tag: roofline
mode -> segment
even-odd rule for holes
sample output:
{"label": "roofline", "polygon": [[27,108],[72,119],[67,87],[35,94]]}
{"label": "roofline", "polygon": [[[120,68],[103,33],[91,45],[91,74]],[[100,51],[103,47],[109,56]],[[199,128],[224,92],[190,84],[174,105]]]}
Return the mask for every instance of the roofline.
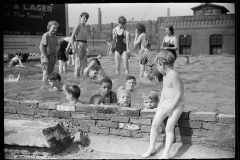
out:
{"label": "roofline", "polygon": [[224,9],[228,12],[230,11],[223,6],[218,5],[209,3],[204,3],[206,4],[202,4],[191,8],[193,10],[200,7],[205,6],[212,6],[219,7]]}

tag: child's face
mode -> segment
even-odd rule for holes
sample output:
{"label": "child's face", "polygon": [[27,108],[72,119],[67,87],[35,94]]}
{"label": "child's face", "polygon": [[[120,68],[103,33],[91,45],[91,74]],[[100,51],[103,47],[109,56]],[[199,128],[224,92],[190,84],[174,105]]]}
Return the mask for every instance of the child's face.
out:
{"label": "child's face", "polygon": [[109,83],[104,83],[104,81],[101,85],[100,90],[101,94],[104,96],[109,94],[112,89],[112,85]]}
{"label": "child's face", "polygon": [[125,84],[126,86],[126,90],[128,90],[132,91],[136,84],[136,81],[133,79],[129,79],[131,80],[127,80]]}
{"label": "child's face", "polygon": [[53,25],[49,28],[49,32],[51,35],[55,35],[58,29],[58,25]]}
{"label": "child's face", "polygon": [[163,74],[164,74],[163,63],[164,62],[157,61],[156,65],[159,72]]}
{"label": "child's face", "polygon": [[81,19],[81,23],[83,24],[87,23],[88,19],[84,16],[82,16]]}
{"label": "child's face", "polygon": [[66,92],[66,98],[67,100],[71,100],[72,98],[72,94],[66,91],[65,94]]}
{"label": "child's face", "polygon": [[95,79],[96,78],[98,74],[98,70],[90,70],[89,73],[89,77],[93,79]]}
{"label": "child's face", "polygon": [[153,100],[152,100],[149,98],[145,98],[143,101],[144,107],[150,109],[158,107],[157,106],[157,102]]}
{"label": "child's face", "polygon": [[101,105],[105,104],[105,100],[106,99],[102,98],[98,97],[100,98],[95,99],[94,104]]}
{"label": "child's face", "polygon": [[58,81],[52,80],[50,80],[48,81],[50,86],[53,87],[55,87],[57,85]]}
{"label": "child's face", "polygon": [[119,98],[118,101],[119,105],[121,105],[123,107],[130,107],[131,101],[131,97],[129,93],[122,93]]}

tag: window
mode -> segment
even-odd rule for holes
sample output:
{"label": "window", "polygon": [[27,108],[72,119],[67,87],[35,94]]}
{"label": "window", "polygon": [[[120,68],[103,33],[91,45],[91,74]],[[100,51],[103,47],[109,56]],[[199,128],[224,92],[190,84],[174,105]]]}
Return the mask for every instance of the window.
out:
{"label": "window", "polygon": [[217,15],[221,13],[221,10],[219,9],[213,9],[212,12],[213,15]]}
{"label": "window", "polygon": [[210,45],[222,45],[223,43],[223,36],[221,35],[211,35],[210,38]]}
{"label": "window", "polygon": [[210,9],[205,9],[203,11],[205,16],[206,15],[211,15],[212,14],[212,10]]}

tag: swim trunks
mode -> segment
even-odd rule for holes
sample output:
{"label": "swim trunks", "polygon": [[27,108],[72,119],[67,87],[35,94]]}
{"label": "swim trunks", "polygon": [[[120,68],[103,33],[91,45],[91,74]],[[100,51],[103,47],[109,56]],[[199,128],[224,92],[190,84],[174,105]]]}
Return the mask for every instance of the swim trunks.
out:
{"label": "swim trunks", "polygon": [[[159,104],[157,108],[160,109],[161,108],[163,112],[166,108],[170,108],[169,107],[172,103],[174,99],[164,99],[161,104]],[[176,106],[175,107],[175,108],[181,106],[182,104],[184,108],[185,100],[183,99],[181,100],[180,100]],[[171,116],[172,112],[168,115],[168,113],[163,114],[166,116]]]}
{"label": "swim trunks", "polygon": [[54,71],[54,69],[56,62],[56,58],[55,54],[52,54],[47,56],[49,62],[47,63],[45,62],[45,58],[42,54],[41,57],[41,62],[42,70],[47,70],[49,75],[50,74]]}

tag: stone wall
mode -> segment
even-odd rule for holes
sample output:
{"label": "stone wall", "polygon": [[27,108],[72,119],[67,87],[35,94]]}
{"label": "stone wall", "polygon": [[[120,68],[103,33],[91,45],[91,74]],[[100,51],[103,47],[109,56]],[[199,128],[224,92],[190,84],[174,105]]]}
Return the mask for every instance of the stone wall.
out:
{"label": "stone wall", "polygon": [[[78,105],[65,103],[32,101],[27,100],[23,101],[19,101],[8,99],[4,99],[4,113],[9,114],[13,114],[26,115],[34,117],[52,117],[60,119],[63,119],[66,124],[67,129],[73,134],[82,131],[89,133],[111,135],[128,137],[139,138],[145,138],[149,141],[149,136],[153,119],[155,112],[153,109],[143,109],[120,107],[112,105],[99,106],[87,104]],[[175,141],[178,142],[193,144],[198,144],[230,149],[235,149],[235,115],[231,115],[212,112],[183,112],[175,127]],[[158,141],[165,141],[165,123],[160,127],[159,132]]]}

